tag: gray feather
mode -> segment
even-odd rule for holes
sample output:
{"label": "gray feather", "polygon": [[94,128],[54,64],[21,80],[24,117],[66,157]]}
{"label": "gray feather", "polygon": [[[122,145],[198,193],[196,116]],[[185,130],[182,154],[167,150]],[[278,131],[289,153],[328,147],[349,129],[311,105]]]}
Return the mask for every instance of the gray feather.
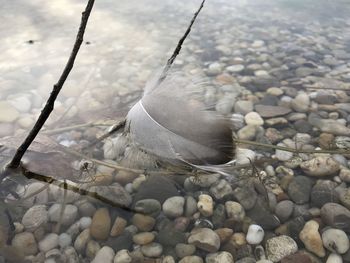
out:
{"label": "gray feather", "polygon": [[146,89],[142,99],[135,104],[129,112],[127,116],[127,128],[133,141],[143,150],[171,162],[175,162],[181,160],[196,165],[222,164],[228,162],[233,159],[234,147],[231,130],[227,120],[210,111],[205,110],[204,105],[197,99],[195,95],[200,87],[183,76],[177,75],[173,75],[167,78],[157,86],[150,84]]}

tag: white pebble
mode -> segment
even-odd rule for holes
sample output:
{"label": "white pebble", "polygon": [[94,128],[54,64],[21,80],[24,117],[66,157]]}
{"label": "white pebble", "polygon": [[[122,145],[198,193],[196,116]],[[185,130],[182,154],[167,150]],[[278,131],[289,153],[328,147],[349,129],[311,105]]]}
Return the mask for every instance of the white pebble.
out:
{"label": "white pebble", "polygon": [[253,224],[249,226],[246,238],[247,242],[252,245],[256,245],[262,242],[262,241],[264,237],[264,231],[262,227],[258,225],[254,224]]}
{"label": "white pebble", "polygon": [[83,230],[89,227],[90,227],[92,221],[91,217],[83,217],[79,220],[80,226],[80,228]]}
{"label": "white pebble", "polygon": [[72,237],[66,233],[63,233],[59,235],[58,243],[61,248],[65,248],[71,245],[72,241]]}
{"label": "white pebble", "polygon": [[331,253],[327,259],[326,263],[343,263],[342,257],[340,255],[333,253]]}

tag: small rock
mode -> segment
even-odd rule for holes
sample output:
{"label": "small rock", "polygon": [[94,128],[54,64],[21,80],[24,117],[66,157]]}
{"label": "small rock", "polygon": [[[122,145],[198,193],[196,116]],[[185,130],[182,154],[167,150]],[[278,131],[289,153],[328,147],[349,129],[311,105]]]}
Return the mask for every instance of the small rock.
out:
{"label": "small rock", "polygon": [[116,218],[110,232],[110,235],[113,237],[120,235],[124,230],[127,225],[127,221],[123,218],[121,217],[116,217]]}
{"label": "small rock", "polygon": [[90,233],[93,238],[100,240],[104,240],[108,238],[110,232],[111,224],[111,220],[108,209],[106,208],[99,208],[95,213],[92,219],[92,222],[90,228]]}
{"label": "small rock", "polygon": [[288,194],[291,199],[297,204],[303,204],[308,202],[310,198],[310,194],[312,185],[311,186],[312,183],[310,179],[304,176],[297,176],[292,179],[292,180],[288,186]]}
{"label": "small rock", "polygon": [[180,263],[203,263],[203,259],[201,257],[197,256],[187,256],[185,257],[178,262]]}
{"label": "small rock", "polygon": [[188,239],[188,243],[194,245],[200,249],[212,253],[218,251],[218,250],[220,246],[220,239],[218,235],[212,230],[208,228],[197,228],[192,231]]}
{"label": "small rock", "polygon": [[310,220],[305,224],[303,229],[302,230],[299,235],[300,240],[305,244],[306,249],[320,257],[324,257],[326,255],[325,250],[323,246],[321,237],[318,231],[319,227],[319,225],[316,221],[312,220]]}
{"label": "small rock", "polygon": [[322,220],[326,225],[344,230],[346,232],[350,232],[350,212],[348,209],[341,205],[336,203],[326,203],[321,209],[321,216]]}
{"label": "small rock", "polygon": [[138,245],[145,245],[150,243],[155,239],[155,235],[151,232],[140,232],[142,233],[135,234],[133,237],[133,242]]}
{"label": "small rock", "polygon": [[144,256],[149,257],[158,257],[162,254],[163,250],[163,248],[161,244],[157,243],[151,243],[147,245],[143,245],[141,248],[141,250]]}
{"label": "small rock", "polygon": [[255,152],[249,149],[241,148],[237,148],[236,151],[236,165],[245,165],[250,163],[250,162],[255,160],[255,156],[256,156]]}
{"label": "small rock", "polygon": [[237,187],[233,190],[233,194],[234,196],[237,200],[244,208],[244,209],[249,210],[254,206],[258,197],[258,196],[254,188],[255,187],[253,187],[249,185],[246,185],[241,187]]}
{"label": "small rock", "polygon": [[291,111],[289,108],[278,106],[263,105],[259,104],[260,105],[255,105],[255,109],[256,111],[261,117],[268,118],[274,117],[283,116],[291,112]]}
{"label": "small rock", "polygon": [[162,206],[164,214],[168,217],[173,218],[174,218],[178,217],[182,215],[184,211],[184,207],[185,201],[184,197],[180,196],[176,196],[168,198],[165,202],[164,202]]}
{"label": "small rock", "polygon": [[310,102],[310,98],[309,98],[308,94],[304,93],[300,93],[291,101],[291,105],[294,110],[298,112],[307,112],[309,107]]}
{"label": "small rock", "polygon": [[246,101],[240,100],[236,102],[234,106],[234,112],[237,113],[243,114],[245,115],[253,111],[253,105],[252,101]]}
{"label": "small rock", "polygon": [[216,199],[219,200],[232,193],[232,188],[230,184],[224,179],[222,179],[210,187],[209,191],[212,196]]}
{"label": "small rock", "polygon": [[38,248],[34,235],[30,232],[24,232],[22,233],[16,234],[12,240],[12,245],[16,250],[21,252],[22,253],[26,256],[30,255],[34,255],[37,253],[38,249]]}
{"label": "small rock", "polygon": [[215,62],[211,64],[210,64],[207,70],[207,75],[210,76],[214,76],[220,74],[222,71],[222,67],[220,63],[216,62]]}
{"label": "small rock", "polygon": [[195,199],[191,196],[186,196],[185,199],[185,211],[184,215],[187,217],[191,217],[197,210],[197,203]]}
{"label": "small rock", "polygon": [[225,207],[228,219],[229,218],[231,218],[236,221],[242,221],[245,216],[245,212],[243,207],[242,206],[242,205],[237,202],[232,201],[228,201],[226,202],[225,203]]}
{"label": "small rock", "polygon": [[22,219],[22,223],[26,230],[32,232],[41,226],[45,225],[48,221],[48,213],[45,205],[36,205],[27,210]]}
{"label": "small rock", "polygon": [[308,175],[312,176],[316,176],[320,177],[325,176],[329,176],[339,171],[340,167],[339,163],[330,157],[324,156],[319,156],[317,157],[312,159],[304,162],[300,165],[301,169]]}
{"label": "small rock", "polygon": [[340,255],[333,253],[331,253],[327,259],[326,263],[343,263],[342,257]]}
{"label": "small rock", "polygon": [[124,249],[119,251],[118,251],[115,256],[114,259],[113,263],[130,263],[134,260],[133,259],[130,254],[128,250]]}
{"label": "small rock", "polygon": [[132,218],[132,223],[141,231],[147,232],[152,230],[155,224],[155,219],[152,217],[145,215],[136,213]]}
{"label": "small rock", "polygon": [[90,229],[85,229],[79,234],[75,240],[74,245],[74,247],[78,253],[83,253],[81,252],[85,251],[86,244],[88,243],[91,237],[90,236]]}
{"label": "small rock", "polygon": [[324,180],[317,182],[313,187],[311,191],[311,202],[313,206],[321,208],[324,204],[331,202],[338,203],[339,199],[339,195],[337,191],[335,189],[337,185],[335,182],[327,180]]}
{"label": "small rock", "polygon": [[181,259],[187,256],[190,256],[194,254],[196,250],[196,248],[195,246],[191,244],[187,244],[179,243],[180,244],[176,244],[175,249],[176,255]]}
{"label": "small rock", "polygon": [[322,238],[323,244],[328,250],[333,252],[335,253],[342,254],[346,253],[349,249],[349,240],[345,232],[339,229],[330,228],[332,229],[330,229],[325,230],[322,234]]}
{"label": "small rock", "polygon": [[197,202],[197,207],[200,213],[205,217],[210,217],[213,213],[213,209],[214,205],[213,200],[211,196],[206,194],[201,194],[198,199],[199,199],[198,204]]}
{"label": "small rock", "polygon": [[112,263],[114,258],[115,254],[113,249],[107,246],[104,246],[98,251],[95,257],[91,262],[92,263],[102,263],[100,262],[107,263]]}
{"label": "small rock", "polygon": [[253,221],[258,222],[261,227],[266,230],[274,229],[281,224],[279,220],[276,216],[272,214],[267,203],[262,199],[260,198],[259,197],[255,203],[254,207],[247,212],[248,217],[250,217]]}
{"label": "small rock", "polygon": [[339,175],[340,178],[343,182],[350,183],[350,169],[341,169]]}
{"label": "small rock", "polygon": [[275,212],[276,216],[280,219],[281,222],[285,222],[289,219],[293,212],[294,206],[293,202],[289,200],[283,200],[276,205]]}
{"label": "small rock", "polygon": [[207,255],[205,261],[207,263],[234,263],[234,261],[233,257],[229,252],[223,251],[222,252],[212,253]]}
{"label": "small rock", "polygon": [[237,133],[238,138],[244,140],[253,140],[255,138],[257,130],[257,126],[253,125],[247,125],[240,129]]}
{"label": "small rock", "polygon": [[143,199],[145,200],[140,200],[136,202],[134,210],[135,209],[137,212],[153,216],[157,216],[160,213],[161,209],[161,205],[159,201],[154,199]]}
{"label": "small rock", "polygon": [[[89,240],[87,244],[86,245],[85,255],[90,259],[93,259],[96,255],[97,253],[101,248],[100,244],[96,241],[94,240]],[[84,251],[80,252],[83,253],[83,252]]]}
{"label": "small rock", "polygon": [[278,262],[281,260],[285,257],[295,253],[298,249],[298,247],[295,241],[291,238],[287,236],[283,235],[280,236],[271,238],[267,240],[266,245],[266,251],[268,259],[274,262]]}
{"label": "small rock", "polygon": [[[62,211],[62,205],[60,204],[54,204],[49,208],[48,212],[49,216],[51,222],[59,222],[63,225],[70,225],[74,222],[78,215],[78,209],[75,205],[65,204],[63,214]],[[61,219],[61,214],[62,214],[62,218]]]}
{"label": "small rock", "polygon": [[91,217],[81,217],[79,221],[80,227],[83,230],[90,227],[92,222],[92,221]]}
{"label": "small rock", "polygon": [[245,121],[247,125],[262,126],[264,124],[264,120],[261,117],[257,112],[251,112],[247,114],[246,114],[244,118],[245,118]]}
{"label": "small rock", "polygon": [[46,252],[57,247],[58,245],[59,238],[57,234],[53,233],[49,233],[51,234],[47,234],[38,244],[39,250],[43,252]]}
{"label": "small rock", "polygon": [[245,67],[243,66],[245,65],[238,64],[236,65],[232,65],[226,68],[227,71],[231,73],[237,73],[243,71]]}
{"label": "small rock", "polygon": [[264,237],[264,231],[261,226],[253,224],[249,226],[247,234],[246,239],[247,242],[252,245],[256,245],[261,243]]}
{"label": "small rock", "polygon": [[64,248],[63,249],[71,245],[72,243],[72,238],[69,234],[65,233],[63,233],[59,235],[59,239],[58,241],[60,248]]}

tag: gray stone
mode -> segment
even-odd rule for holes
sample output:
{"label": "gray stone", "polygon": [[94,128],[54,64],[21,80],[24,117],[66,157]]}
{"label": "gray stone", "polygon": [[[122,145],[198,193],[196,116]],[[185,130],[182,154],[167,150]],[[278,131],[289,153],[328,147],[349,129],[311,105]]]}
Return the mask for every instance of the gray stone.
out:
{"label": "gray stone", "polygon": [[312,183],[310,179],[304,176],[297,176],[293,178],[288,187],[288,194],[291,199],[297,204],[303,204],[308,202],[310,198],[310,193],[312,185]]}
{"label": "gray stone", "polygon": [[51,234],[47,234],[38,244],[39,250],[43,252],[47,252],[52,249],[56,248],[58,245],[59,239],[58,235],[54,233],[49,233]]}
{"label": "gray stone", "polygon": [[261,198],[258,198],[253,208],[248,211],[247,212],[247,216],[251,218],[254,222],[259,222],[259,224],[264,230],[268,230],[273,229],[280,225],[280,221],[279,220],[276,216],[271,213],[269,208],[265,201]]}
{"label": "gray stone", "polygon": [[136,202],[134,208],[137,212],[153,216],[157,216],[160,213],[161,209],[161,205],[159,201],[155,199],[143,199],[145,200],[140,200]]}
{"label": "gray stone", "polygon": [[284,200],[276,204],[275,213],[278,218],[279,218],[282,223],[287,221],[289,219],[293,212],[294,205],[292,201],[288,200]]}
{"label": "gray stone", "polygon": [[248,113],[253,111],[253,105],[252,101],[246,101],[240,100],[236,102],[234,106],[234,112],[237,113],[244,114],[244,115]]}
{"label": "gray stone", "polygon": [[339,195],[335,188],[337,185],[336,183],[328,180],[323,180],[325,181],[320,181],[316,183],[313,187],[311,191],[311,203],[315,206],[321,208],[324,204],[332,202],[334,203],[338,203],[339,199]]}
{"label": "gray stone", "polygon": [[268,118],[274,117],[283,116],[291,112],[291,109],[285,107],[277,106],[261,105],[261,104],[259,105],[255,105],[255,109],[259,114],[261,117]]}
{"label": "gray stone", "polygon": [[222,179],[210,187],[209,191],[213,197],[219,200],[232,193],[232,188],[231,186],[226,180]]}
{"label": "gray stone", "polygon": [[175,196],[169,198],[163,203],[162,208],[165,215],[171,218],[173,218],[178,217],[182,215],[184,211],[184,207],[185,201],[184,197],[180,196]]}
{"label": "gray stone", "polygon": [[[49,216],[51,222],[59,222],[63,225],[71,225],[76,219],[78,215],[78,209],[75,205],[65,204],[63,214],[62,211],[62,205],[60,204],[54,204],[49,208],[48,212]],[[61,215],[62,213],[62,217],[61,219]]]}
{"label": "gray stone", "polygon": [[346,232],[350,232],[350,210],[339,204],[335,203],[326,203],[321,209],[321,217],[323,222],[329,226],[343,230]]}
{"label": "gray stone", "polygon": [[257,194],[255,190],[252,186],[246,185],[247,186],[238,187],[233,190],[233,194],[234,196],[243,207],[247,210],[251,209],[255,205],[257,198]]}

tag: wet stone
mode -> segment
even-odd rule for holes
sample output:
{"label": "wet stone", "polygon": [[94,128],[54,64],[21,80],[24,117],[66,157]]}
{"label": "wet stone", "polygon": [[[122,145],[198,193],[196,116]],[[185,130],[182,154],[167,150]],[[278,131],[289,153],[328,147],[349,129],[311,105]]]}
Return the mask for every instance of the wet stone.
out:
{"label": "wet stone", "polygon": [[266,245],[266,251],[268,259],[274,262],[277,262],[283,259],[283,258],[293,254],[298,251],[298,247],[295,241],[291,238],[287,236],[283,235],[281,236],[275,237],[267,240]]}
{"label": "wet stone", "polygon": [[325,204],[331,202],[338,203],[339,200],[338,193],[335,189],[337,185],[336,183],[331,181],[326,180],[324,181],[320,181],[316,183],[313,187],[311,191],[311,203],[315,206],[320,208]]}
{"label": "wet stone", "polygon": [[304,176],[297,176],[293,178],[288,187],[288,194],[291,199],[297,204],[303,204],[308,202],[310,198],[310,193],[312,185],[311,186],[312,183],[310,179]]}
{"label": "wet stone", "polygon": [[323,245],[321,237],[319,233],[319,225],[316,221],[312,220],[310,220],[305,224],[303,229],[302,230],[299,235],[300,240],[304,243],[305,247],[311,252],[315,254],[320,257],[324,257],[326,254]]}
{"label": "wet stone", "polygon": [[198,248],[208,252],[217,252],[220,246],[220,239],[218,235],[212,230],[208,228],[199,228],[192,231],[188,239],[188,243],[194,245]]}
{"label": "wet stone", "polygon": [[332,227],[341,229],[349,233],[350,231],[350,210],[339,204],[335,203],[326,203],[321,209],[321,217],[323,222],[327,225]]}
{"label": "wet stone", "polygon": [[261,227],[265,230],[268,230],[273,229],[280,225],[280,222],[278,218],[270,212],[270,211],[267,204],[260,198],[258,198],[253,208],[248,211],[247,212],[247,216],[251,218],[253,221],[258,222]]}
{"label": "wet stone", "polygon": [[241,186],[243,187],[238,187],[233,190],[233,195],[244,208],[244,209],[248,210],[252,208],[255,204],[257,199],[257,194],[255,190],[252,186]]}
{"label": "wet stone", "polygon": [[91,236],[99,240],[104,240],[108,238],[110,232],[111,224],[111,220],[108,209],[106,208],[99,208],[95,213],[92,219],[92,222],[90,226],[90,232]]}

